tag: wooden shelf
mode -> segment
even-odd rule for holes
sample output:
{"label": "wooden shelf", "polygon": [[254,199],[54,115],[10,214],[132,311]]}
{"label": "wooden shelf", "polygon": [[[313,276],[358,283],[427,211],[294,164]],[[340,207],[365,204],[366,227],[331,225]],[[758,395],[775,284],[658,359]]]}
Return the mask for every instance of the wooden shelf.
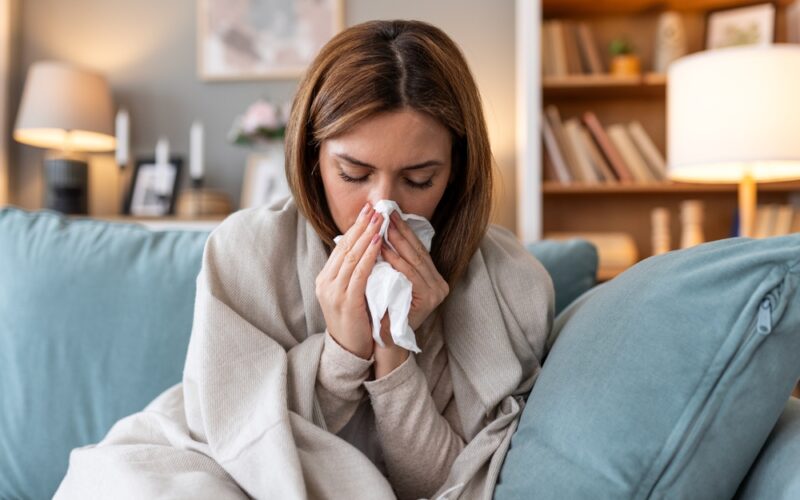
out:
{"label": "wooden shelf", "polygon": [[[612,194],[667,194],[672,193],[679,194],[702,193],[736,193],[738,189],[738,184],[702,184],[684,183],[616,184],[583,184],[579,183],[567,184],[546,181],[543,185],[543,195],[580,195],[595,194],[599,195]],[[800,182],[784,182],[780,183],[766,183],[758,184],[758,191],[765,192],[783,192],[800,191]]]}
{"label": "wooden shelf", "polygon": [[610,74],[596,75],[571,75],[560,77],[545,76],[542,80],[542,90],[544,99],[557,98],[598,98],[665,97],[666,91],[666,75],[657,73],[647,73],[642,75],[632,76],[615,76]]}
{"label": "wooden shelf", "polygon": [[[753,0],[604,0],[600,1],[594,0],[542,0],[542,16],[546,18],[555,17],[570,17],[578,14],[582,17],[602,15],[633,15],[647,12],[667,10],[686,11],[705,11],[753,5]],[[782,6],[791,4],[793,0],[778,0],[771,3]]]}

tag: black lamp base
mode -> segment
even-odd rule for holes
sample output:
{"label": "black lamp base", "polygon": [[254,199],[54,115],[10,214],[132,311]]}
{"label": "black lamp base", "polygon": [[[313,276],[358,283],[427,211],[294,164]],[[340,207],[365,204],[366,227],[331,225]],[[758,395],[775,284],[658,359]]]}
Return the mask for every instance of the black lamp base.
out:
{"label": "black lamp base", "polygon": [[46,208],[68,214],[88,214],[88,167],[86,162],[80,160],[63,158],[52,158],[44,160],[46,179]]}

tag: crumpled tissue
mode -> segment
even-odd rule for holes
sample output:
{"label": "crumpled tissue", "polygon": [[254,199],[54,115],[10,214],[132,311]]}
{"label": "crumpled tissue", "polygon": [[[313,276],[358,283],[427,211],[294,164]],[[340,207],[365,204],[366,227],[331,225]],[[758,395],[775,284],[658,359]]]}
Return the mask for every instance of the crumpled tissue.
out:
{"label": "crumpled tissue", "polygon": [[[407,322],[412,300],[412,283],[400,272],[396,270],[379,255],[366,284],[366,297],[373,327],[373,338],[381,347],[385,347],[380,335],[380,320],[388,312],[390,323],[390,333],[395,344],[410,351],[419,353],[414,332]],[[396,202],[389,200],[381,200],[374,204],[374,210],[384,216],[379,233],[391,250],[396,250],[388,240],[387,232],[390,220],[389,216],[394,210],[408,224],[428,251],[435,232],[429,221],[422,216],[403,213]],[[333,239],[337,244],[342,235]]]}

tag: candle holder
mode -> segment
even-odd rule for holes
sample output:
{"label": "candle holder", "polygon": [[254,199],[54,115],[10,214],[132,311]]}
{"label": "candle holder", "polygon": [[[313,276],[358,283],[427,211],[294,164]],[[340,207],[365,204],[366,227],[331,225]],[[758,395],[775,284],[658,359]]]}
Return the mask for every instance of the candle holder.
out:
{"label": "candle holder", "polygon": [[232,212],[232,204],[228,195],[222,191],[203,188],[203,177],[191,178],[191,187],[181,192],[178,198],[176,209],[176,214],[181,217],[225,216]]}

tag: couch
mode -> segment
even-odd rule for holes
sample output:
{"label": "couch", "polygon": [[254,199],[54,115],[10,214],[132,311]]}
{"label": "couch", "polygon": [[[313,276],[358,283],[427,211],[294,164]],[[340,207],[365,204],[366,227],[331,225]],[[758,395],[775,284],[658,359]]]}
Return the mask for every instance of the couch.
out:
{"label": "couch", "polygon": [[[50,211],[32,212],[10,207],[0,210],[0,432],[0,498],[51,498],[66,470],[70,449],[99,441],[116,420],[140,410],[165,389],[180,381],[191,328],[195,281],[208,232],[193,230],[153,231],[136,224],[69,218]],[[544,264],[553,279],[560,322],[548,344],[553,347],[553,373],[558,373],[557,347],[573,339],[562,318],[580,318],[582,301],[590,306],[600,300],[608,285],[594,286],[598,254],[588,242],[575,240],[566,242],[543,241],[527,247]],[[766,491],[779,496],[798,487],[790,472],[797,469],[800,444],[800,407],[797,400],[787,400],[786,409],[765,417],[769,429],[754,441],[759,446],[746,460],[747,470],[730,478],[744,498],[757,498]],[[526,447],[533,439],[515,437],[497,492],[498,498],[525,498],[530,491],[524,476],[530,454]],[[524,411],[519,435],[546,424],[546,417],[526,418],[533,404]],[[549,369],[547,359],[542,370],[543,397],[554,384],[568,385],[570,380],[552,381],[544,378]],[[656,494],[637,497],[670,497],[668,488]],[[528,403],[537,396],[538,381]],[[775,473],[787,479],[776,483]],[[578,493],[560,498],[580,498]]]}

